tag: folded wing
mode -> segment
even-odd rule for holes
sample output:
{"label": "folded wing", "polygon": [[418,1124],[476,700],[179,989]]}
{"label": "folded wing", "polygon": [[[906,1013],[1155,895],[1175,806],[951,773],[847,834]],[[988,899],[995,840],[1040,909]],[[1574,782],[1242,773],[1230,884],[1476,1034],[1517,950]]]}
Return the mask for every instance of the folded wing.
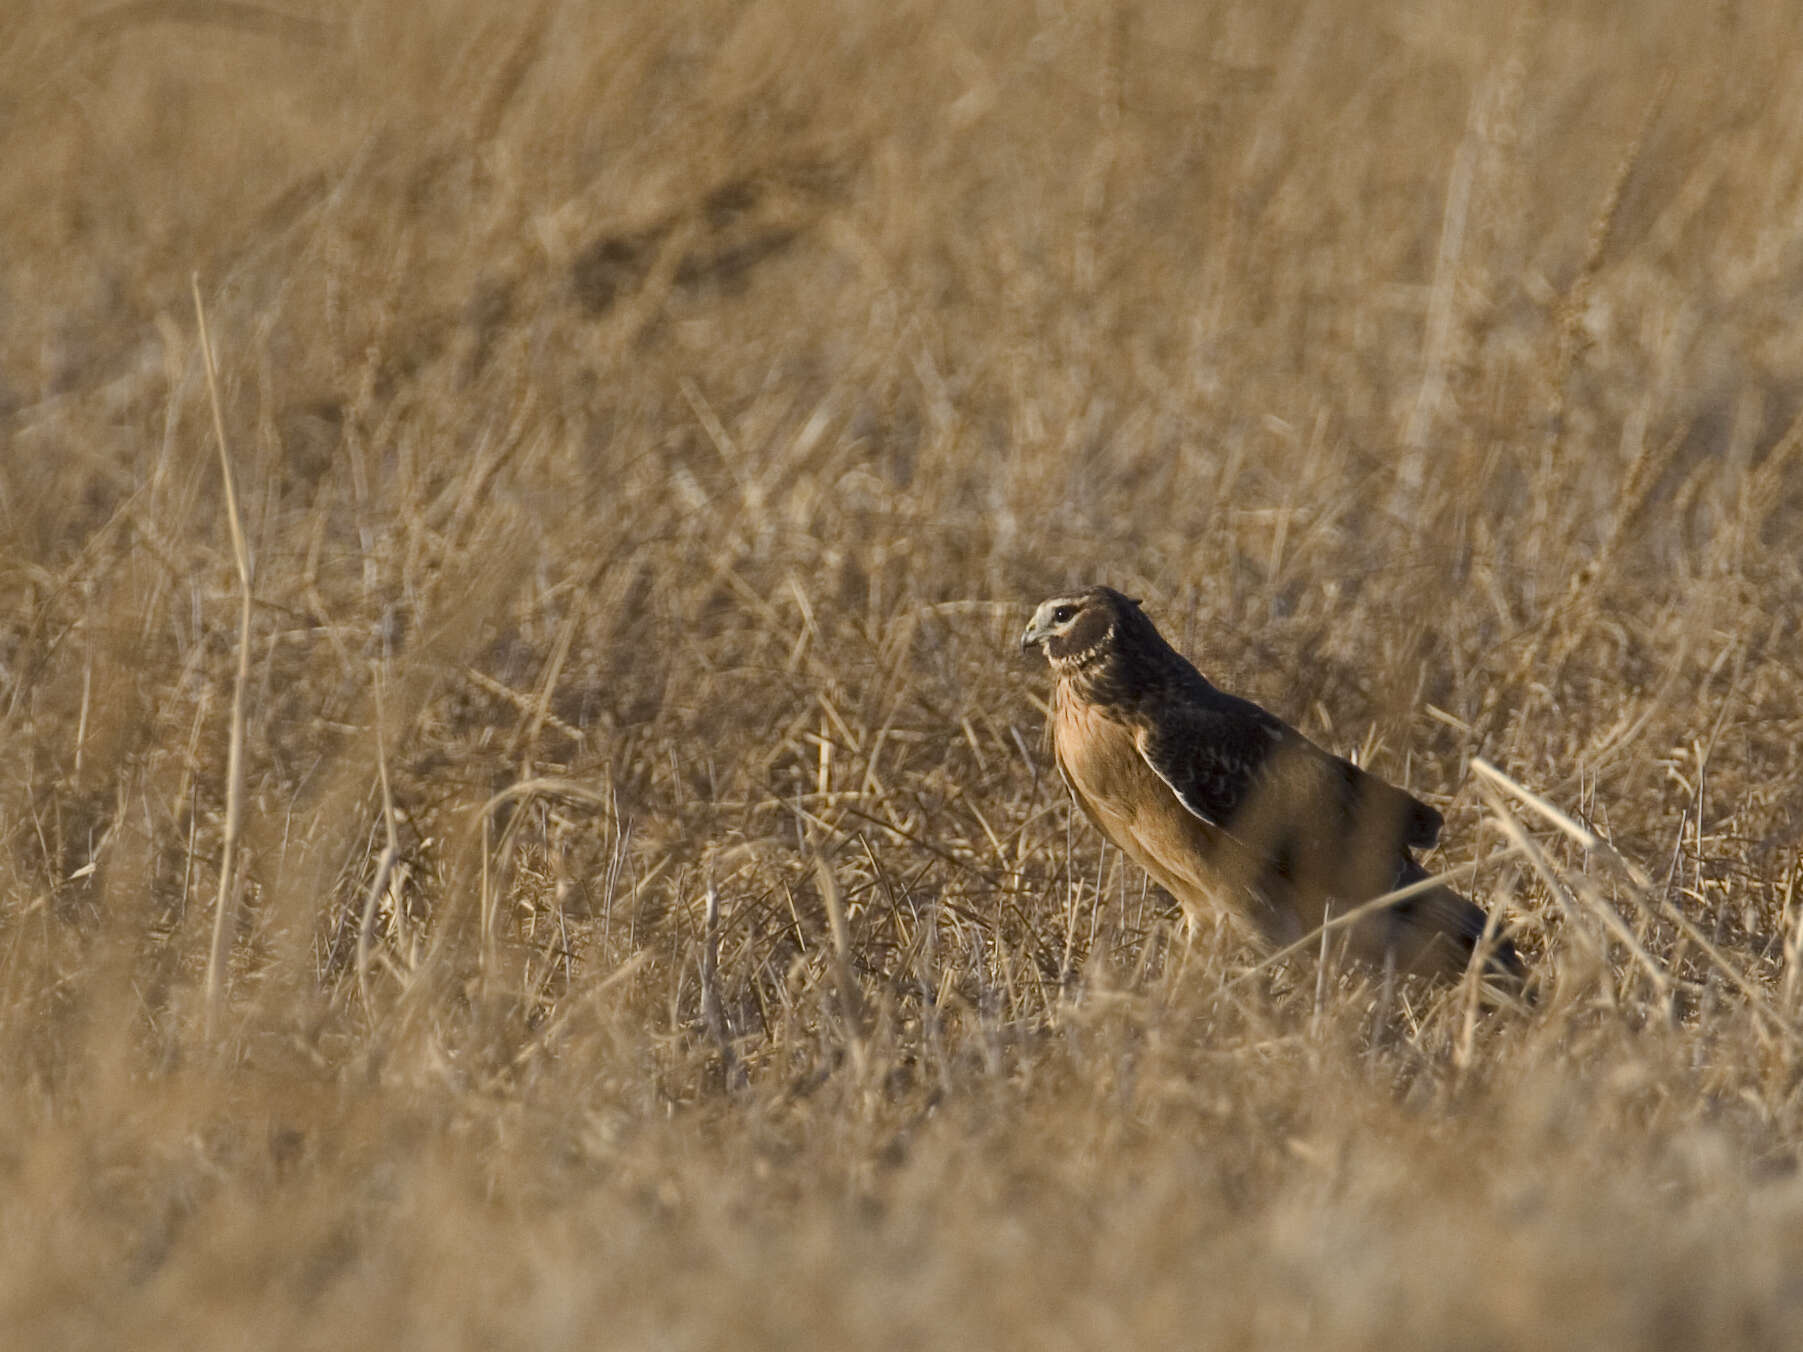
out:
{"label": "folded wing", "polygon": [[1411,848],[1429,849],[1437,840],[1443,820],[1440,813],[1411,795],[1330,754],[1255,704],[1211,690],[1210,701],[1175,703],[1141,728],[1136,739],[1142,757],[1190,812],[1281,869],[1297,850],[1312,854],[1332,850],[1357,838],[1400,856]]}

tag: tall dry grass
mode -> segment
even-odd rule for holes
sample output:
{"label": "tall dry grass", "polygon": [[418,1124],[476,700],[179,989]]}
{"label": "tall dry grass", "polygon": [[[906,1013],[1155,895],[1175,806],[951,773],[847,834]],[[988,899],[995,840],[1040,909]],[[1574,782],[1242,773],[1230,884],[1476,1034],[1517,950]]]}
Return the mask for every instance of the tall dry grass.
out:
{"label": "tall dry grass", "polygon": [[[1803,51],[1788,4],[735,5],[14,3],[0,17],[0,1154],[0,1321],[9,1347],[1157,1346],[1788,1346],[1803,1330],[1799,852],[1803,730]],[[1361,979],[1259,961],[1230,933],[1190,935],[1069,809],[1040,741],[1044,679],[1012,647],[1032,601],[1087,579],[1129,586],[1205,669],[1447,810],[1446,866],[1510,923],[1544,984],[1532,1011],[1482,1011],[1467,988],[1411,989],[1387,1014]],[[252,571],[249,643],[189,278],[196,275],[219,370],[219,412]],[[226,851],[234,688],[243,657],[241,839]],[[1573,820],[1573,832],[1472,765],[1481,758]],[[207,961],[220,899],[224,965],[209,1003]]]}

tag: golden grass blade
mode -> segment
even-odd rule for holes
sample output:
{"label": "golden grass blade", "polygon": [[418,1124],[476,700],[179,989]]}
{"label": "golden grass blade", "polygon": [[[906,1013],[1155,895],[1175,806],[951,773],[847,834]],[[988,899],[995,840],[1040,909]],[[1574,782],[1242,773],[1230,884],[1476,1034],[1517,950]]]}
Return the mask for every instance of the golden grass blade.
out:
{"label": "golden grass blade", "polygon": [[385,836],[385,844],[359,918],[355,959],[359,995],[367,1015],[374,1018],[368,982],[369,956],[375,914],[399,857],[399,841],[386,747],[386,720],[384,714],[383,675],[379,667],[375,674],[375,705],[376,713],[375,742]]}
{"label": "golden grass blade", "polygon": [[196,272],[189,277],[218,450],[233,554],[239,583],[240,605],[236,668],[232,695],[226,787],[226,814],[221,853],[220,874],[205,981],[205,1035],[212,1039],[223,995],[229,922],[235,906],[237,851],[244,815],[244,749],[245,697],[250,675],[250,633],[252,617],[251,564],[243,527],[217,383],[216,367]]}
{"label": "golden grass blade", "polygon": [[846,1026],[856,1077],[860,1083],[866,1083],[869,1061],[866,1044],[865,1019],[862,999],[856,983],[851,957],[850,936],[842,898],[837,881],[825,861],[817,859],[815,869],[821,896],[828,914],[832,938],[835,981]]}
{"label": "golden grass blade", "polygon": [[1587,851],[1595,848],[1601,843],[1595,834],[1542,797],[1529,790],[1497,768],[1481,758],[1472,758],[1471,768],[1490,784],[1506,791],[1577,842]]}

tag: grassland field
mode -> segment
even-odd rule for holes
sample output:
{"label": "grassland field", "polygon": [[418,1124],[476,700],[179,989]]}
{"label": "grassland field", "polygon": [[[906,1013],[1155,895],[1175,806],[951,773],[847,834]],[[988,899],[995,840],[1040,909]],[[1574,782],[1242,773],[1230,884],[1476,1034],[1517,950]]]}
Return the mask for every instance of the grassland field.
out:
{"label": "grassland field", "polygon": [[[1463,4],[1447,0],[519,3],[455,0],[7,0],[0,17],[0,1336],[6,1348],[1798,1348],[1803,1336],[1803,29],[1789,0]],[[1366,974],[1265,956],[1224,925],[1193,931],[1070,807],[1043,737],[1048,678],[1015,643],[1035,601],[1090,580],[1130,590],[1203,670],[1445,811],[1440,867],[1501,917],[1537,975],[1533,1007],[1487,1007],[1471,984],[1405,984],[1389,1003]]]}

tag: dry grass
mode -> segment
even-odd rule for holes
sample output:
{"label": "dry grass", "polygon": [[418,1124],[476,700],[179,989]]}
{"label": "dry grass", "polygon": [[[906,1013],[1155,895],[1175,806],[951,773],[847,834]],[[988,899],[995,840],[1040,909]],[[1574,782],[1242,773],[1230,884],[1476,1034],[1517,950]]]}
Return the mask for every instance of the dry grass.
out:
{"label": "dry grass", "polygon": [[[0,18],[0,747],[0,1326],[14,1347],[1158,1346],[1795,1346],[1803,1335],[1803,896],[1803,244],[1803,53],[1789,4],[1344,4],[653,6],[347,0],[315,7],[15,0]],[[1480,1013],[1467,990],[1416,990],[1386,1019],[1367,986],[1288,965],[1236,982],[1257,957],[1225,933],[1186,935],[1068,808],[1040,743],[1042,678],[1012,647],[1032,601],[1087,579],[1131,587],[1205,668],[1447,809],[1445,867],[1470,866],[1545,980],[1536,1010]],[[188,278],[199,272],[253,577],[237,862],[223,879],[240,589]],[[1482,757],[1609,842],[1591,849],[1471,766]],[[207,965],[215,897],[228,904],[222,995],[208,1036]]]}

